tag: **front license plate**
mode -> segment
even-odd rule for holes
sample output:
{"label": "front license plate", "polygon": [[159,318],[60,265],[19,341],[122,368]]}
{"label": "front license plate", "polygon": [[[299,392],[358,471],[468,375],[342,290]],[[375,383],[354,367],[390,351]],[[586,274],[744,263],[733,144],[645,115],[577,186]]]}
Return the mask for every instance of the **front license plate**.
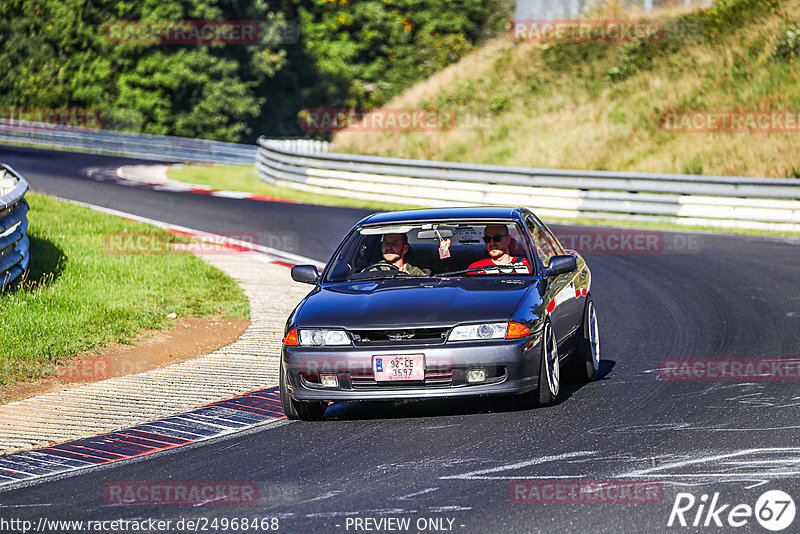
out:
{"label": "front license plate", "polygon": [[377,356],[373,357],[373,368],[374,376],[376,381],[396,381],[400,380],[411,381],[423,381],[425,377],[424,355],[404,355],[400,356]]}

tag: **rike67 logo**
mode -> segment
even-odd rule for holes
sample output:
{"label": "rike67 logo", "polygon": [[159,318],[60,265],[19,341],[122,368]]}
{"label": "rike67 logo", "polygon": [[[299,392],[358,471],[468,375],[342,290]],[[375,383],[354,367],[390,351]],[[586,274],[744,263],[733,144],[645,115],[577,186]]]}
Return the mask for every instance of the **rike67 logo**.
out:
{"label": "rike67 logo", "polygon": [[667,525],[669,527],[715,527],[736,528],[748,525],[755,519],[760,526],[770,531],[777,532],[783,531],[793,524],[796,513],[796,506],[792,496],[780,490],[771,490],[762,494],[756,501],[754,506],[743,503],[734,505],[721,502],[720,493],[716,492],[709,498],[709,494],[703,494],[699,499],[690,493],[678,493],[674,502]]}

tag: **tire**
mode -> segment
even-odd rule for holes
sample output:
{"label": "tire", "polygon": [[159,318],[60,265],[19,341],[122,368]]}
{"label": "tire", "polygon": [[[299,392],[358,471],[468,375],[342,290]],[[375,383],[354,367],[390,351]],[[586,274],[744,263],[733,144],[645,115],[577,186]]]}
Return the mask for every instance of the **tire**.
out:
{"label": "tire", "polygon": [[537,388],[521,396],[523,408],[531,408],[537,406],[547,406],[551,404],[557,399],[560,389],[561,375],[557,343],[550,321],[548,319],[544,325],[542,336],[539,379],[539,384]]}
{"label": "tire", "polygon": [[556,399],[560,390],[560,365],[558,353],[557,341],[551,325],[547,320],[542,335],[542,355],[541,360],[538,393],[538,401],[540,406],[546,406],[552,404]]}
{"label": "tire", "polygon": [[279,382],[280,398],[283,410],[288,419],[296,420],[313,421],[321,420],[327,408],[327,402],[319,402],[315,401],[311,402],[301,401],[297,401],[291,398],[288,387],[288,383],[282,363],[280,366],[280,378]]}
{"label": "tire", "polygon": [[599,369],[600,353],[599,331],[595,307],[591,298],[588,296],[585,308],[583,321],[581,329],[581,336],[578,341],[578,347],[569,364],[571,378],[576,382],[583,383],[591,382],[596,376]]}

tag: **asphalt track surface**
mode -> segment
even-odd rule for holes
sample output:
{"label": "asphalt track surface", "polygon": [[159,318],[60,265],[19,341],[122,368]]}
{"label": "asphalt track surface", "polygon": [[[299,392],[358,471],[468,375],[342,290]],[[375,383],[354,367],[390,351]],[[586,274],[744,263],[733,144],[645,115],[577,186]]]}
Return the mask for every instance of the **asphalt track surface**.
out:
{"label": "asphalt track surface", "polygon": [[[704,234],[696,234],[693,253],[621,254],[585,254],[593,275],[592,291],[601,327],[601,372],[598,381],[582,386],[567,385],[556,406],[522,411],[510,399],[333,405],[322,423],[282,422],[214,441],[0,491],[0,518],[99,520],[158,518],[175,522],[182,518],[216,519],[279,517],[280,532],[368,532],[381,518],[411,519],[411,532],[768,532],[751,516],[742,528],[728,525],[728,512],[737,504],[753,505],[766,490],[786,491],[800,506],[800,388],[796,380],[679,382],[660,379],[658,369],[666,358],[800,358],[800,295],[798,291],[800,244],[791,240]],[[325,261],[346,229],[365,213],[360,210],[218,198],[135,189],[86,179],[85,168],[131,162],[122,158],[0,147],[0,161],[12,164],[38,191],[208,231],[258,233],[259,237],[295,232],[300,246],[295,252]],[[165,481],[237,481],[257,483],[260,495],[257,504],[185,506],[112,506],[105,503],[103,489],[108,482]],[[508,492],[515,480],[576,481],[645,481],[661,483],[663,500],[654,504],[515,503]],[[727,503],[720,528],[703,512],[699,527],[692,526],[702,495],[719,493],[718,507]],[[699,501],[684,515],[690,526],[666,528],[674,504],[679,492],[692,493]],[[444,519],[442,529],[431,528],[427,518]],[[800,516],[784,532],[800,532]]]}

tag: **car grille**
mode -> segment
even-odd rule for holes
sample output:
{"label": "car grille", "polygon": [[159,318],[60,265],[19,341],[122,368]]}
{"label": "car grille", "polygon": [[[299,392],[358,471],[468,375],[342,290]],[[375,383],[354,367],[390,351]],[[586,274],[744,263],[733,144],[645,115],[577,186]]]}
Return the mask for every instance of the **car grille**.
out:
{"label": "car grille", "polygon": [[[349,378],[349,389],[356,390],[416,389],[423,388],[442,388],[466,386],[466,369],[449,367],[447,368],[430,368],[425,370],[425,381],[402,381],[376,382],[372,369],[365,369],[351,370],[345,379]],[[506,366],[486,366],[487,380],[483,384],[502,382],[507,376]],[[301,375],[305,385],[316,388],[321,388],[318,377]],[[348,388],[345,384],[344,389]]]}
{"label": "car grille", "polygon": [[371,370],[367,370],[361,373],[350,373],[351,389],[381,389],[431,387],[448,387],[452,385],[452,371],[430,370],[426,370],[424,382],[418,381],[407,381],[377,382]]}
{"label": "car grille", "polygon": [[356,346],[389,345],[428,345],[443,344],[450,328],[418,328],[416,329],[388,329],[354,330],[350,331]]}

